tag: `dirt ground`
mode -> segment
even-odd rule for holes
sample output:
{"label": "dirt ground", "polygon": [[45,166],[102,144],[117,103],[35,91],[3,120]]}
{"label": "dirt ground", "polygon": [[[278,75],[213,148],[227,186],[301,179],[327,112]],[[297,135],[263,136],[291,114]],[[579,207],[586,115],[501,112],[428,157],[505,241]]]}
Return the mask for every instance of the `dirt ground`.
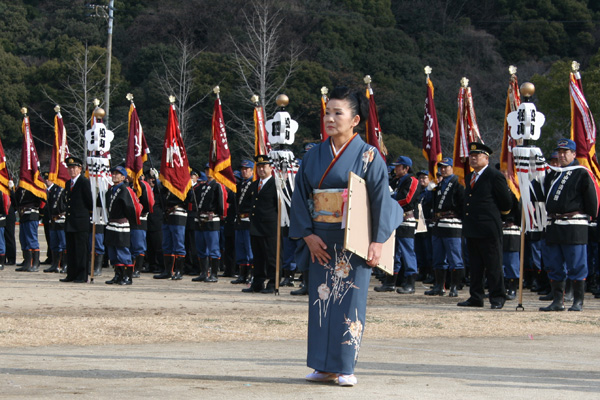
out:
{"label": "dirt ground", "polygon": [[600,394],[600,301],[587,293],[583,312],[540,313],[537,308],[547,304],[525,290],[523,301],[524,311],[515,311],[517,301],[507,302],[503,310],[458,308],[456,303],[468,297],[467,289],[460,292],[458,298],[424,296],[425,286],[417,282],[417,294],[376,293],[372,288],[378,282],[373,278],[369,291],[366,328],[357,369],[359,385],[349,391],[336,387],[306,383],[302,378],[309,371],[305,365],[307,309],[307,296],[290,296],[291,288],[282,288],[279,296],[241,292],[241,285],[230,285],[231,278],[220,278],[218,283],[195,283],[186,275],[182,281],[154,280],[151,274],[144,274],[128,287],[103,284],[113,273],[107,269],[91,284],[60,283],[61,274],[15,272],[15,266],[7,266],[0,274],[0,388],[0,398],[62,398],[73,396],[88,398],[212,398],[225,394],[229,398],[361,398],[376,396],[383,398],[438,398],[452,393],[457,398],[504,398],[508,396],[538,398],[587,398]]}

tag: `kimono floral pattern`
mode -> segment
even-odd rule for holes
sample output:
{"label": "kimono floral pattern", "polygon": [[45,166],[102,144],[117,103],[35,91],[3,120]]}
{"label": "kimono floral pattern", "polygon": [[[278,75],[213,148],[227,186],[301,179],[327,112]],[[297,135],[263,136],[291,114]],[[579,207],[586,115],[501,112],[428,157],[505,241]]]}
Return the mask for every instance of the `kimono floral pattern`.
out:
{"label": "kimono floral pattern", "polygon": [[336,246],[334,246],[335,259],[333,259],[327,264],[323,265],[326,271],[326,275],[325,282],[319,285],[317,290],[319,297],[313,304],[314,306],[318,305],[319,309],[319,325],[321,326],[321,317],[325,318],[329,310],[329,306],[336,303],[340,305],[348,292],[352,289],[358,289],[352,279],[348,279],[352,266],[350,263],[351,253],[344,250],[338,252]]}
{"label": "kimono floral pattern", "polygon": [[363,326],[362,322],[358,319],[358,310],[356,310],[356,319],[357,320],[353,321],[349,318],[345,316],[345,323],[347,327],[346,331],[344,332],[344,336],[349,335],[349,339],[341,343],[346,344],[354,347],[355,353],[354,360],[357,360],[363,333]]}
{"label": "kimono floral pattern", "polygon": [[365,172],[366,173],[368,166],[373,160],[375,156],[375,152],[376,148],[372,147],[370,149],[366,151],[362,154],[363,168],[363,172]]}

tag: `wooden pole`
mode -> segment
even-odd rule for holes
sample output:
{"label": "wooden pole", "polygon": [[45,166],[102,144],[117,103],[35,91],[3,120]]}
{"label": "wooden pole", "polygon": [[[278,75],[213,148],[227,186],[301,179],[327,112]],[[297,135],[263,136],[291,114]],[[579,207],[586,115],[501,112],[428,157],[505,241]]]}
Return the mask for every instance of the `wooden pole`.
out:
{"label": "wooden pole", "polygon": [[276,263],[275,286],[275,295],[279,295],[280,268],[281,248],[281,206],[282,208],[281,202],[281,198],[278,198],[278,205],[277,228],[277,238],[276,259]]}
{"label": "wooden pole", "polygon": [[523,276],[524,264],[525,242],[525,211],[522,206],[521,225],[521,229],[520,252],[520,262],[519,283],[519,287],[518,304],[515,310],[523,310],[524,312],[524,307],[522,306],[523,288]]}

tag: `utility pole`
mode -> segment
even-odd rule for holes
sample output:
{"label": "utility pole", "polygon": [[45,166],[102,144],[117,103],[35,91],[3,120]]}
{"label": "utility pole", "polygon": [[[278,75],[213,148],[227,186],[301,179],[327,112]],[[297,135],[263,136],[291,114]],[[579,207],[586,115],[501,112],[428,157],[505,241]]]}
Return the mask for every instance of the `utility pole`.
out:
{"label": "utility pole", "polygon": [[91,14],[90,16],[97,17],[103,17],[107,20],[108,24],[107,55],[106,68],[104,107],[106,115],[103,121],[106,127],[109,128],[110,106],[110,89],[111,69],[112,47],[112,38],[114,15],[114,0],[109,0],[109,6],[102,5],[90,4],[86,6],[95,10],[95,14]]}

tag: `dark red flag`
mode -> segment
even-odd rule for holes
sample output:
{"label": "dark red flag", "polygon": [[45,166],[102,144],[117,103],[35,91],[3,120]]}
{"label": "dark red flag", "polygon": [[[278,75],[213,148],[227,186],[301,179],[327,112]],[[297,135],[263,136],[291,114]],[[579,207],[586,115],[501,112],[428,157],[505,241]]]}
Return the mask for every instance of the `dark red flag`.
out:
{"label": "dark red flag", "polygon": [[25,113],[22,125],[22,131],[24,136],[23,140],[21,156],[20,172],[19,187],[29,191],[37,197],[45,201],[47,197],[46,186],[40,175],[39,167],[40,168],[39,160],[30,129],[29,117]]}
{"label": "dark red flag", "polygon": [[220,98],[218,96],[214,104],[214,108],[212,120],[212,136],[210,146],[209,166],[215,180],[234,192],[236,192],[236,182],[231,165],[231,157],[227,139]]}
{"label": "dark red flag", "polygon": [[143,164],[147,159],[147,154],[150,152],[146,141],[136,108],[133,102],[131,102],[129,113],[128,132],[129,132],[125,166],[129,176],[133,179],[133,186],[138,197],[142,195],[142,189],[140,185],[139,179],[143,172]]}
{"label": "dark red flag", "polygon": [[442,154],[437,115],[434,100],[434,87],[432,81],[427,77],[427,93],[425,101],[424,126],[422,143],[423,149],[423,154],[428,163],[429,176],[432,181],[435,179],[437,171],[437,163],[442,160]]}
{"label": "dark red flag", "polygon": [[183,201],[186,198],[191,185],[189,162],[179,127],[174,104],[170,104],[168,119],[161,161],[161,168],[159,177],[163,185],[176,196]]}
{"label": "dark red flag", "polygon": [[69,154],[69,149],[67,141],[67,136],[62,117],[60,113],[60,109],[57,105],[56,111],[57,110],[54,120],[54,127],[55,133],[51,159],[50,162],[50,168],[48,180],[64,188],[66,181],[70,179],[70,176],[65,161]]}

